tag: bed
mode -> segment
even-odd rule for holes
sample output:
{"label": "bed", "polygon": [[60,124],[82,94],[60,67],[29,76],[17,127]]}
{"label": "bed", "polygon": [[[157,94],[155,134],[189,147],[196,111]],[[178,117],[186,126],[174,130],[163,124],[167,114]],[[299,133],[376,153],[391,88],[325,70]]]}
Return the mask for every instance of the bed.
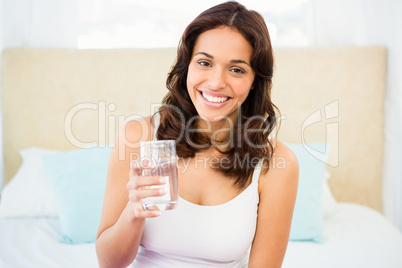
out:
{"label": "bed", "polygon": [[[6,184],[1,193],[0,208],[0,267],[97,267],[94,239],[101,210],[108,154],[118,128],[125,120],[151,114],[158,106],[166,90],[164,86],[166,75],[175,57],[175,49],[72,50],[66,49],[39,49],[11,48],[3,50],[1,76],[5,178]],[[385,91],[386,63],[386,50],[381,47],[340,47],[332,48],[275,49],[275,72],[273,99],[281,111],[281,126],[277,136],[295,151],[300,163],[300,182],[290,240],[283,267],[402,267],[402,234],[381,214],[383,96]]]}

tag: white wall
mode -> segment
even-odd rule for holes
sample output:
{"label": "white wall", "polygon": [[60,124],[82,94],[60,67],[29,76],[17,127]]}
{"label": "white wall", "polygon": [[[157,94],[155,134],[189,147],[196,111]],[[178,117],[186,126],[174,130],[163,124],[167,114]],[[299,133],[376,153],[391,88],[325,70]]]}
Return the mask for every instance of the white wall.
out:
{"label": "white wall", "polygon": [[[3,152],[2,142],[3,138],[2,133],[2,121],[1,102],[1,93],[0,96],[0,192],[2,188],[4,183],[4,169]],[[0,19],[0,53],[3,49],[3,21],[4,20]],[[4,18],[3,5],[3,0],[0,0],[0,18]],[[2,58],[1,53],[0,54],[0,64]],[[1,82],[0,84],[0,94],[1,92]],[[0,66],[0,71],[1,69],[1,64]]]}
{"label": "white wall", "polygon": [[[402,12],[402,1],[398,0],[389,0],[388,13],[382,18],[388,23],[381,30],[386,33],[386,42],[388,49],[388,68],[387,91],[385,97],[385,116],[384,137],[385,135],[383,186],[383,203],[384,213],[402,232],[402,70]],[[372,16],[377,20],[379,19]]]}

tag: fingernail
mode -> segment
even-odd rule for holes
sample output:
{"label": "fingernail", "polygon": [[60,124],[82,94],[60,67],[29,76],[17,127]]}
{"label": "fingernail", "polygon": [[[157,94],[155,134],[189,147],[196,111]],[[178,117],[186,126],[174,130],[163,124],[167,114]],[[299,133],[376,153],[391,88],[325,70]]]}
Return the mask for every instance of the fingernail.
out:
{"label": "fingernail", "polygon": [[166,184],[167,182],[167,178],[163,177],[161,178],[160,178],[159,182],[162,184]]}
{"label": "fingernail", "polygon": [[161,188],[160,190],[159,188],[159,193],[162,194],[168,193],[167,192],[167,190],[163,188]]}

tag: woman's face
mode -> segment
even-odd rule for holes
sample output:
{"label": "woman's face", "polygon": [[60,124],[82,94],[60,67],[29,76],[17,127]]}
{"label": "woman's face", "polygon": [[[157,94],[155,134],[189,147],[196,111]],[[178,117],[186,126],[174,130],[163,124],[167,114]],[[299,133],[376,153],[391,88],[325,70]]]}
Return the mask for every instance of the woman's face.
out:
{"label": "woman's face", "polygon": [[194,47],[192,57],[188,68],[187,85],[187,89],[190,97],[199,115],[210,122],[216,122],[227,116],[236,121],[238,113],[238,109],[248,96],[254,80],[255,74],[250,64],[253,48],[245,38],[238,32],[227,27],[219,27],[205,32],[199,35]]}

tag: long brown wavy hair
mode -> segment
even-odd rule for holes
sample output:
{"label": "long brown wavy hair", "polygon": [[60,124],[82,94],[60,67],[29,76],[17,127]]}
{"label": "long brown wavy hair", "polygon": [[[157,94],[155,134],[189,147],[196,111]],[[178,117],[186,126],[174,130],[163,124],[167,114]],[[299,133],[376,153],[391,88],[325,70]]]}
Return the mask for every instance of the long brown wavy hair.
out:
{"label": "long brown wavy hair", "polygon": [[253,46],[253,53],[251,59],[251,66],[255,73],[255,78],[249,94],[239,110],[239,116],[232,133],[235,144],[223,150],[217,150],[226,158],[224,164],[213,167],[227,176],[235,178],[234,184],[240,188],[244,187],[251,176],[255,167],[260,159],[264,159],[263,172],[269,170],[269,162],[273,154],[273,144],[268,138],[277,125],[275,110],[280,112],[271,100],[271,92],[274,60],[269,33],[263,18],[259,13],[247,9],[242,5],[236,2],[227,2],[213,7],[203,12],[188,25],[183,34],[177,52],[177,58],[168,76],[166,84],[169,91],[162,101],[162,105],[159,110],[160,122],[156,136],[158,140],[164,140],[171,139],[176,140],[177,153],[180,158],[190,158],[195,156],[197,152],[201,151],[200,147],[208,148],[211,144],[210,138],[206,134],[199,131],[188,131],[196,129],[197,120],[193,120],[198,115],[188,93],[186,83],[189,65],[195,44],[199,35],[206,31],[225,26],[238,31]]}

